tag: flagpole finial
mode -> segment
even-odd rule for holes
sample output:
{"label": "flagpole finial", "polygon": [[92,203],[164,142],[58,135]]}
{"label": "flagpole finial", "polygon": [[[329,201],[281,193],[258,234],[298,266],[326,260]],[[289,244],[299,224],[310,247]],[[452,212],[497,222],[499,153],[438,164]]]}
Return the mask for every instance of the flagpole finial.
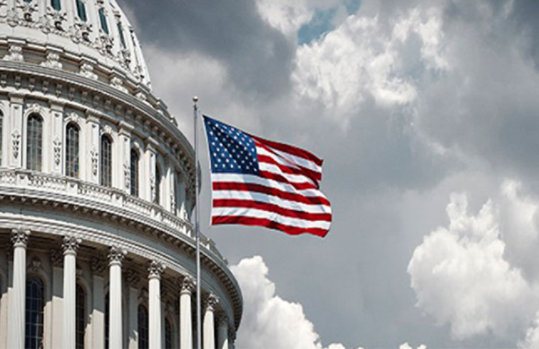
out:
{"label": "flagpole finial", "polygon": [[194,104],[197,104],[198,100],[199,100],[197,96],[193,96],[192,100]]}

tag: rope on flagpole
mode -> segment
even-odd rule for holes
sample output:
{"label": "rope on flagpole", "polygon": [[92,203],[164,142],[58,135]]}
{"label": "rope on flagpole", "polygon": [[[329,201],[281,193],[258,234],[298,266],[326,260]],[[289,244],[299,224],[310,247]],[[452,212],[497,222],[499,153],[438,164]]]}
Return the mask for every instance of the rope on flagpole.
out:
{"label": "rope on flagpole", "polygon": [[197,328],[196,332],[197,336],[197,348],[201,349],[201,290],[200,283],[201,285],[200,254],[199,220],[199,180],[198,153],[198,141],[197,137],[198,131],[198,97],[194,96],[192,99],[193,103],[194,133],[195,166],[195,195],[194,199],[195,209],[195,224],[196,248],[196,324]]}

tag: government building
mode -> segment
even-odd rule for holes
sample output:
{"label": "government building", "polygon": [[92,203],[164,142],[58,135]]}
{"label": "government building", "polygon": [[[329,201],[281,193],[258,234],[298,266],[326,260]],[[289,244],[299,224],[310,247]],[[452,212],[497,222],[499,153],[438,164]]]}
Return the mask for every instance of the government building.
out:
{"label": "government building", "polygon": [[[192,348],[197,346],[195,306],[196,286],[195,234],[190,218],[194,205],[195,162],[193,149],[162,101],[152,94],[148,71],[135,32],[115,0],[0,0],[0,348],[87,349]],[[207,349],[232,349],[242,313],[242,296],[237,282],[212,241],[201,235],[202,348]]]}

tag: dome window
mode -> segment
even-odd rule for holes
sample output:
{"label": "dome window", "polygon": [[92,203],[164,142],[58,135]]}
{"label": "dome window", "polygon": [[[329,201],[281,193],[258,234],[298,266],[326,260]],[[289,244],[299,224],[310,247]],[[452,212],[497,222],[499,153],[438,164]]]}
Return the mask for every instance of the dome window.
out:
{"label": "dome window", "polygon": [[42,157],[42,141],[43,119],[37,114],[32,114],[28,117],[27,124],[27,168],[30,170],[41,171]]}
{"label": "dome window", "polygon": [[149,336],[148,311],[144,305],[138,305],[138,332],[139,336],[138,341],[138,349],[148,349],[149,343]]}
{"label": "dome window", "polygon": [[111,187],[112,181],[112,142],[111,138],[107,135],[103,135],[101,139],[101,152],[100,156],[101,174],[100,178],[101,185]]}
{"label": "dome window", "polygon": [[101,28],[107,35],[109,34],[109,30],[107,22],[107,19],[103,8],[100,8],[98,12],[100,21]]}
{"label": "dome window", "polygon": [[53,8],[57,11],[60,11],[61,9],[61,0],[51,0],[50,3],[52,7]]}
{"label": "dome window", "polygon": [[0,110],[0,165],[1,167],[2,153],[2,141],[3,123],[3,114]]}
{"label": "dome window", "polygon": [[66,129],[66,145],[65,162],[65,166],[66,176],[78,178],[79,170],[79,129],[77,125],[73,123],[69,123]]}
{"label": "dome window", "polygon": [[78,16],[81,21],[86,22],[87,20],[87,16],[84,2],[81,0],[76,0],[76,4],[77,12]]}
{"label": "dome window", "polygon": [[123,49],[126,49],[126,44],[125,39],[123,33],[123,28],[120,22],[118,22],[117,25],[120,41],[121,45]]}
{"label": "dome window", "polygon": [[136,149],[132,148],[131,150],[130,159],[130,194],[134,196],[138,196],[139,192],[139,175],[138,171],[139,167],[139,155]]}

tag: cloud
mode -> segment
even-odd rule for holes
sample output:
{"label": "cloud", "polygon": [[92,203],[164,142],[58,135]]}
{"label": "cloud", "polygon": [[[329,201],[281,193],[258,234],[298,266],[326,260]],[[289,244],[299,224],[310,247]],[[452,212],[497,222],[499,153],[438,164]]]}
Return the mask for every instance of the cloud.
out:
{"label": "cloud", "polygon": [[[521,269],[508,261],[504,254],[509,237],[527,235],[528,231],[518,229],[500,231],[501,227],[517,228],[514,222],[520,222],[529,215],[529,210],[509,210],[508,207],[521,207],[526,203],[531,205],[528,198],[522,198],[517,193],[518,183],[509,180],[502,185],[501,195],[495,202],[488,200],[475,215],[469,213],[468,200],[466,194],[452,194],[447,209],[450,224],[446,227],[440,227],[431,232],[415,250],[408,266],[408,272],[411,277],[411,285],[417,296],[417,306],[436,319],[439,324],[450,324],[452,334],[459,340],[482,334],[490,334],[501,337],[514,337],[526,328],[539,308],[539,300],[534,283],[525,278]],[[539,206],[535,201],[534,210]]]}
{"label": "cloud", "polygon": [[[413,349],[412,345],[411,347],[407,342],[402,344],[399,347],[399,349]],[[416,348],[418,349],[426,349],[428,348],[424,345],[421,345]]]}
{"label": "cloud", "polygon": [[[314,330],[314,326],[306,317],[300,304],[287,301],[276,295],[276,285],[267,278],[268,269],[261,256],[243,259],[236,265],[230,268],[237,279],[242,290],[244,301],[244,312],[241,325],[237,336],[236,345],[237,349],[249,349],[253,348],[264,349],[322,349],[319,336]],[[326,349],[344,349],[343,344],[330,344]]]}

